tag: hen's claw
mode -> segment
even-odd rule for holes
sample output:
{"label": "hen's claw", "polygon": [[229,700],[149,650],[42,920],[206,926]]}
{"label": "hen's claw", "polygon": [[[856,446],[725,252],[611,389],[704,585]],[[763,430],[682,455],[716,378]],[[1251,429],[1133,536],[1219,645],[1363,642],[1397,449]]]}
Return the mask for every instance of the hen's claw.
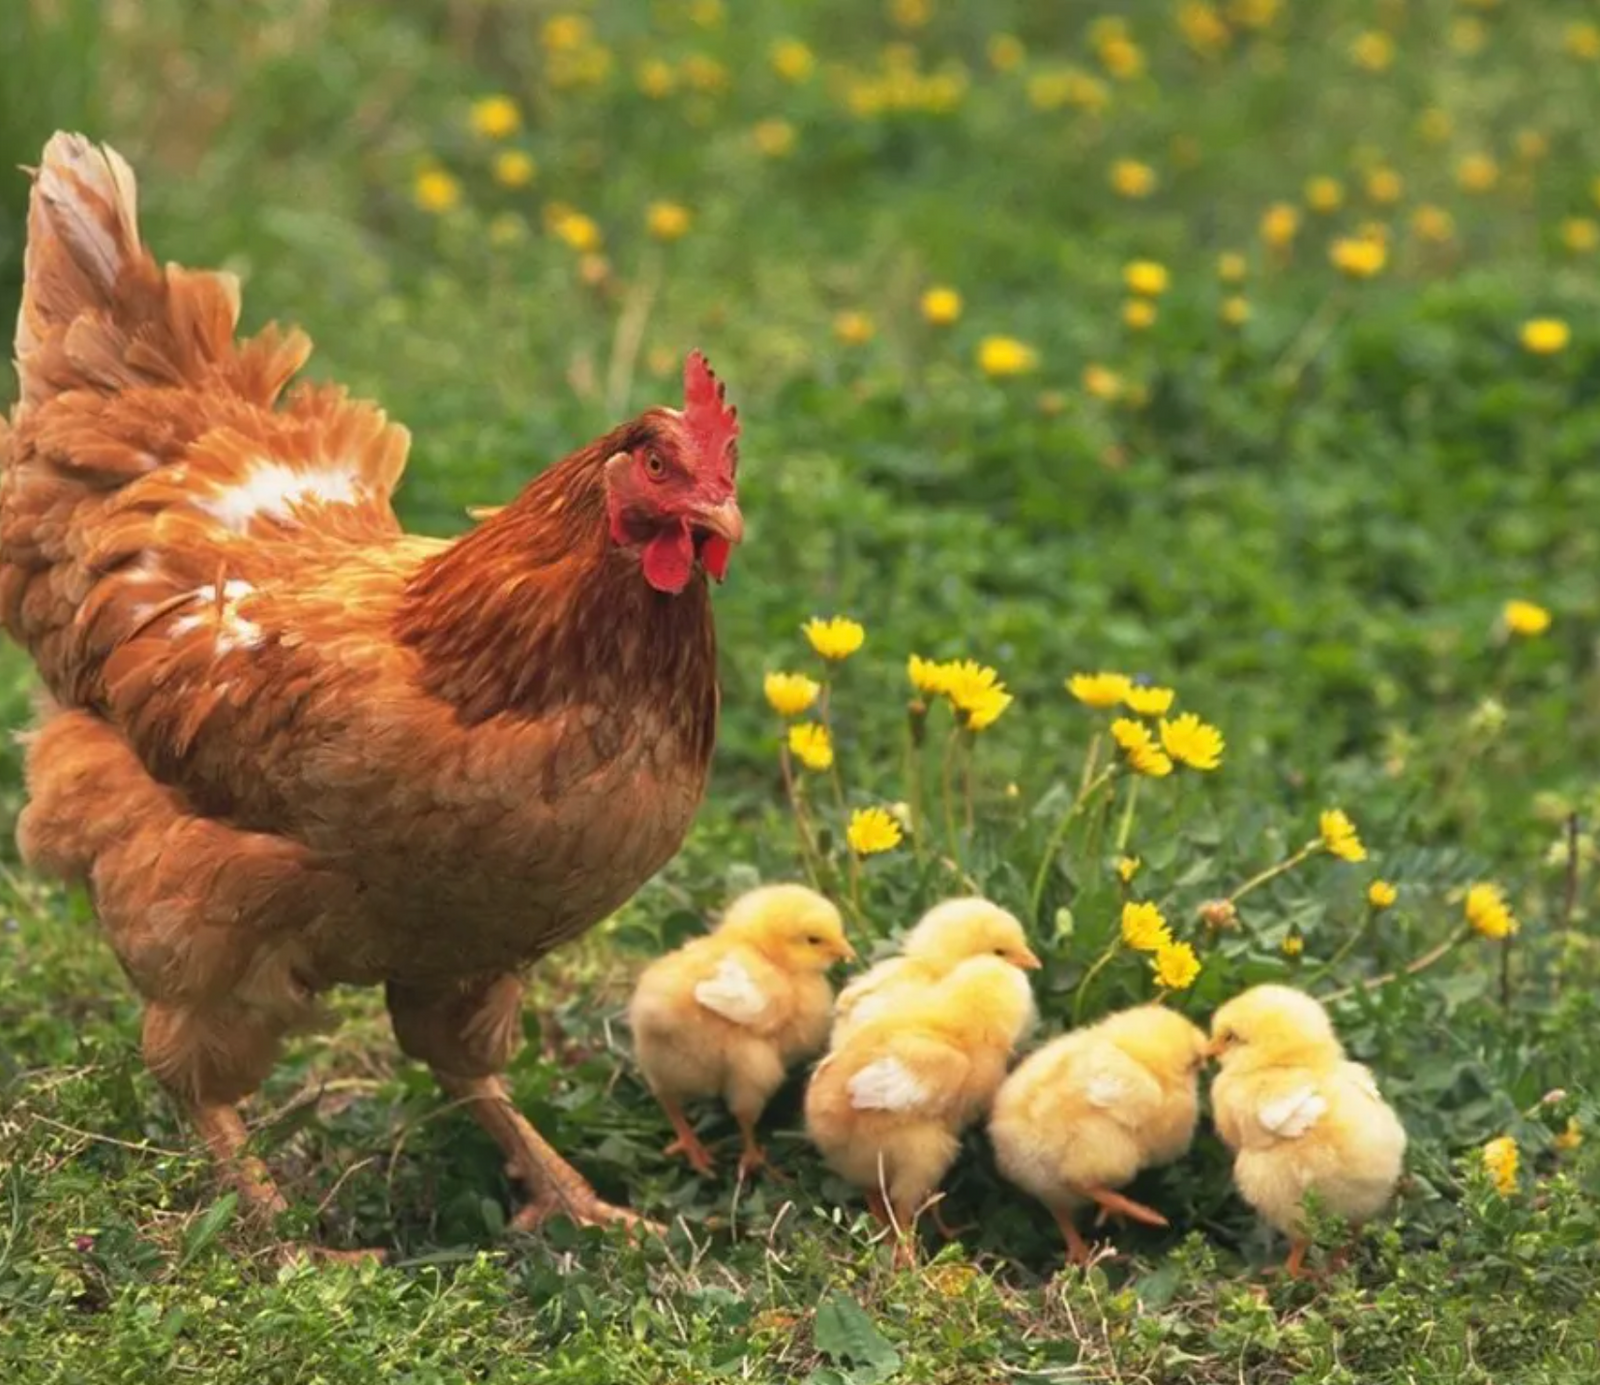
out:
{"label": "hen's claw", "polygon": [[663,1149],[663,1155],[670,1158],[681,1156],[697,1174],[708,1177],[715,1173],[715,1162],[709,1151],[692,1131],[688,1131],[686,1135],[680,1135]]}
{"label": "hen's claw", "polygon": [[591,1191],[586,1196],[546,1194],[524,1205],[512,1218],[508,1229],[517,1232],[537,1232],[549,1219],[563,1217],[580,1226],[606,1226],[620,1224],[626,1226],[631,1233],[646,1232],[658,1235],[664,1234],[664,1227],[629,1210],[606,1203]]}

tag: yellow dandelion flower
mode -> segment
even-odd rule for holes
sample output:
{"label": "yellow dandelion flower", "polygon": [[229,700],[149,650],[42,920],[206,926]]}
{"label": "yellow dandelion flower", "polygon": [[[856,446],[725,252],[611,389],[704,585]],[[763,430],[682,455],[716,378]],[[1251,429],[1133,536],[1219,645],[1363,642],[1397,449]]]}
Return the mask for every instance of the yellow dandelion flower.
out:
{"label": "yellow dandelion flower", "polygon": [[854,810],[849,822],[846,835],[851,850],[859,857],[886,852],[900,845],[904,835],[899,822],[882,806]]}
{"label": "yellow dandelion flower", "polygon": [[770,672],[764,678],[763,689],[768,702],[780,716],[791,717],[806,711],[816,702],[821,690],[818,682],[802,674],[783,672]]}
{"label": "yellow dandelion flower", "polygon": [[583,16],[572,14],[556,14],[547,19],[540,34],[543,46],[548,53],[571,53],[586,45],[593,30],[589,20]]}
{"label": "yellow dandelion flower", "polygon": [[1521,331],[1521,342],[1525,350],[1535,355],[1551,355],[1559,353],[1569,345],[1571,335],[1569,326],[1564,320],[1553,318],[1536,318],[1525,322]]}
{"label": "yellow dandelion flower", "polygon": [[1123,281],[1129,292],[1147,297],[1158,297],[1168,289],[1169,275],[1166,267],[1158,262],[1147,260],[1135,260],[1124,266]]}
{"label": "yellow dandelion flower", "polygon": [[1196,713],[1189,712],[1171,721],[1162,718],[1159,724],[1162,747],[1173,760],[1197,770],[1209,772],[1219,768],[1225,744],[1222,734],[1218,728],[1201,720]]}
{"label": "yellow dandelion flower", "polygon": [[1269,206],[1263,215],[1260,225],[1260,236],[1270,247],[1281,250],[1291,245],[1298,232],[1300,224],[1300,215],[1297,209],[1288,203],[1280,202]]}
{"label": "yellow dandelion flower", "polygon": [[775,73],[787,82],[798,84],[807,81],[815,70],[815,56],[807,44],[797,38],[783,38],[774,43],[769,54],[769,60]]}
{"label": "yellow dandelion flower", "polygon": [[990,336],[982,339],[978,346],[977,359],[980,370],[990,378],[1010,377],[1030,372],[1038,366],[1038,356],[1034,348],[1014,338],[1002,336]]}
{"label": "yellow dandelion flower", "polygon": [[1002,687],[996,670],[969,659],[947,663],[942,670],[943,692],[959,710],[967,710],[995,688]]}
{"label": "yellow dandelion flower", "polygon": [[948,691],[951,681],[951,666],[912,654],[908,660],[907,670],[909,679],[916,691],[927,696],[941,695]]}
{"label": "yellow dandelion flower", "polygon": [[1125,945],[1137,951],[1153,952],[1172,941],[1168,924],[1160,910],[1154,903],[1128,901],[1123,906],[1121,916],[1121,937]]}
{"label": "yellow dandelion flower", "polygon": [[1108,176],[1110,186],[1120,196],[1134,200],[1144,199],[1153,194],[1158,186],[1158,177],[1151,165],[1132,159],[1119,159],[1112,164]]}
{"label": "yellow dandelion flower", "polygon": [[816,772],[825,772],[833,766],[834,753],[830,735],[826,727],[813,721],[794,725],[789,728],[787,742],[789,750],[806,768]]}
{"label": "yellow dandelion flower", "polygon": [[1365,183],[1365,194],[1370,201],[1381,206],[1390,206],[1400,201],[1404,193],[1404,182],[1400,174],[1390,167],[1376,167],[1367,173]]}
{"label": "yellow dandelion flower", "polygon": [[1084,390],[1093,397],[1110,402],[1115,400],[1121,394],[1122,384],[1121,377],[1106,367],[1092,363],[1085,367],[1082,376],[1082,382]]}
{"label": "yellow dandelion flower", "polygon": [[1304,191],[1306,204],[1312,210],[1321,214],[1328,214],[1337,210],[1344,203],[1345,193],[1343,185],[1339,180],[1328,176],[1317,176],[1307,181]]}
{"label": "yellow dandelion flower", "polygon": [[1572,1152],[1581,1146],[1584,1138],[1576,1117],[1569,1117],[1566,1126],[1562,1132],[1554,1136],[1552,1143],[1557,1150],[1564,1152]]}
{"label": "yellow dandelion flower", "polygon": [[844,344],[854,346],[863,345],[871,341],[875,334],[875,325],[869,314],[859,310],[846,310],[837,314],[833,323],[833,331],[837,340]]}
{"label": "yellow dandelion flower", "polygon": [[659,201],[649,204],[646,215],[647,228],[652,238],[665,242],[671,242],[681,238],[689,230],[692,218],[687,208],[677,203],[666,201]]}
{"label": "yellow dandelion flower", "polygon": [[1600,223],[1589,217],[1568,217],[1560,223],[1560,235],[1562,243],[1567,250],[1576,254],[1588,254],[1600,246]]}
{"label": "yellow dandelion flower", "polygon": [[1464,911],[1467,921],[1475,931],[1492,940],[1500,940],[1517,933],[1519,926],[1497,885],[1480,881],[1470,887],[1465,898]]}
{"label": "yellow dandelion flower", "polygon": [[962,296],[954,288],[936,286],[926,290],[921,299],[921,312],[927,322],[936,326],[944,326],[952,324],[960,318],[963,307]]}
{"label": "yellow dandelion flower", "polygon": [[1116,871],[1120,880],[1125,884],[1130,884],[1141,868],[1142,863],[1139,857],[1121,856],[1116,863]]}
{"label": "yellow dandelion flower", "polygon": [[1192,946],[1186,942],[1169,941],[1158,948],[1150,966],[1158,986],[1170,990],[1185,990],[1191,986],[1200,973],[1201,964]]}
{"label": "yellow dandelion flower", "polygon": [[796,142],[796,128],[788,121],[778,117],[758,122],[751,132],[751,140],[758,152],[767,158],[776,159],[785,157],[792,152]]}
{"label": "yellow dandelion flower", "polygon": [[469,122],[475,133],[486,138],[495,139],[504,138],[516,132],[521,124],[521,114],[516,102],[507,96],[497,95],[481,99],[473,103],[469,112]]}
{"label": "yellow dandelion flower", "polygon": [[1520,1158],[1516,1140],[1509,1136],[1501,1136],[1486,1143],[1481,1154],[1483,1166],[1493,1182],[1497,1192],[1505,1197],[1516,1190]]}
{"label": "yellow dandelion flower", "polygon": [[462,196],[461,185],[455,177],[443,169],[429,168],[418,174],[413,184],[413,195],[416,203],[422,210],[436,214],[446,213],[459,206]]}
{"label": "yellow dandelion flower", "polygon": [[1168,687],[1135,684],[1130,686],[1122,700],[1129,709],[1141,716],[1163,716],[1170,708],[1175,698],[1175,690]]}
{"label": "yellow dandelion flower", "polygon": [[1123,304],[1121,315],[1125,326],[1134,331],[1148,330],[1157,321],[1158,313],[1156,305],[1148,299],[1130,299]]}
{"label": "yellow dandelion flower", "polygon": [[1285,936],[1281,944],[1281,949],[1285,956],[1298,957],[1304,952],[1304,940],[1302,936],[1296,933],[1291,933]]}
{"label": "yellow dandelion flower", "polygon": [[1456,171],[1458,184],[1469,193],[1481,194],[1493,190],[1499,179],[1499,169],[1496,160],[1490,155],[1483,153],[1474,153],[1463,158],[1459,163]]}
{"label": "yellow dandelion flower", "polygon": [[1432,204],[1422,204],[1417,207],[1411,216],[1411,229],[1419,240],[1435,244],[1445,244],[1454,239],[1455,229],[1454,218],[1449,211]]}
{"label": "yellow dandelion flower", "polygon": [[971,696],[965,704],[956,704],[965,712],[967,729],[976,732],[984,730],[997,721],[1015,699],[1006,689],[1002,683]]}
{"label": "yellow dandelion flower", "polygon": [[1329,853],[1347,862],[1359,862],[1366,859],[1366,852],[1353,822],[1344,811],[1336,808],[1323,811],[1318,819],[1321,845]]}
{"label": "yellow dandelion flower", "polygon": [[1367,899],[1371,908],[1377,911],[1385,910],[1393,906],[1398,899],[1397,887],[1384,879],[1376,879],[1368,886]]}
{"label": "yellow dandelion flower", "polygon": [[1237,284],[1244,282],[1248,272],[1248,262],[1245,255],[1237,252],[1225,252],[1218,257],[1216,267],[1218,279],[1225,284]]}
{"label": "yellow dandelion flower", "polygon": [[1350,54],[1352,61],[1358,66],[1370,72],[1381,72],[1387,70],[1393,62],[1395,54],[1395,46],[1391,35],[1379,30],[1369,30],[1360,34],[1351,45]]}
{"label": "yellow dandelion flower", "polygon": [[535,162],[531,156],[522,150],[508,149],[496,153],[491,164],[491,175],[497,183],[504,187],[513,189],[525,187],[534,181],[537,170]]}
{"label": "yellow dandelion flower", "polygon": [[1251,316],[1251,306],[1246,298],[1235,295],[1225,299],[1219,307],[1219,317],[1226,326],[1238,328],[1246,324]]}
{"label": "yellow dandelion flower", "polygon": [[600,248],[602,237],[599,226],[594,220],[583,213],[567,210],[553,220],[552,230],[555,236],[573,249],[582,253],[592,253]]}
{"label": "yellow dandelion flower", "polygon": [[1600,61],[1600,26],[1588,21],[1579,21],[1568,24],[1563,35],[1563,46],[1567,54],[1578,60],[1591,62]]}
{"label": "yellow dandelion flower", "polygon": [[1370,279],[1382,271],[1387,261],[1387,247],[1383,240],[1375,236],[1362,235],[1336,238],[1330,246],[1329,257],[1333,265],[1348,277],[1356,279]]}
{"label": "yellow dandelion flower", "polygon": [[1152,734],[1142,723],[1126,718],[1119,718],[1113,722],[1111,729],[1113,738],[1126,755],[1129,766],[1136,772],[1151,777],[1164,777],[1171,774],[1174,768],[1172,759],[1155,744]]}
{"label": "yellow dandelion flower", "polygon": [[990,36],[986,45],[986,52],[991,67],[998,72],[1010,72],[1019,67],[1026,60],[1026,49],[1020,40],[1014,35],[1007,33],[997,33]]}
{"label": "yellow dandelion flower", "polygon": [[865,635],[864,627],[859,623],[842,615],[826,619],[814,617],[803,626],[803,631],[814,650],[826,660],[838,662],[848,658],[863,646]]}
{"label": "yellow dandelion flower", "polygon": [[640,64],[636,73],[636,82],[641,93],[651,100],[661,100],[671,95],[677,86],[677,73],[670,63],[660,58],[648,58]]}
{"label": "yellow dandelion flower", "polygon": [[1548,609],[1527,600],[1514,599],[1505,603],[1502,612],[1502,620],[1507,631],[1518,636],[1533,637],[1543,634],[1550,626],[1552,618]]}
{"label": "yellow dandelion flower", "polygon": [[1097,709],[1106,709],[1123,704],[1132,688],[1132,681],[1124,674],[1109,672],[1098,672],[1090,674],[1073,674],[1066,682],[1065,686],[1072,696],[1085,705]]}

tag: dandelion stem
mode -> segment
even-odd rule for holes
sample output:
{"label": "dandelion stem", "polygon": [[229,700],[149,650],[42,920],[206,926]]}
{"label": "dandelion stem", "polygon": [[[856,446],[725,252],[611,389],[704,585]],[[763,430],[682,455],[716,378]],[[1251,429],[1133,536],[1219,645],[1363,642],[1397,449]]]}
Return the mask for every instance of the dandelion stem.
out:
{"label": "dandelion stem", "polygon": [[1469,923],[1428,951],[1422,954],[1404,967],[1335,991],[1321,997],[1324,1003],[1333,1003],[1358,992],[1375,990],[1400,978],[1413,976],[1434,965],[1461,943],[1472,935],[1473,929]]}
{"label": "dandelion stem", "polygon": [[1075,991],[1072,1012],[1072,1024],[1076,1028],[1081,1020],[1084,1006],[1090,986],[1099,974],[1122,949],[1122,939],[1117,935],[1082,977]]}
{"label": "dandelion stem", "polygon": [[1133,823],[1141,782],[1141,778],[1135,777],[1130,781],[1122,815],[1116,838],[1115,849],[1119,856],[1125,854]]}
{"label": "dandelion stem", "polygon": [[1242,897],[1301,864],[1324,845],[1320,838],[1308,843],[1285,859],[1251,877],[1227,897],[1229,902],[1236,905]]}
{"label": "dandelion stem", "polygon": [[780,762],[782,777],[795,822],[802,860],[813,888],[821,889],[820,871],[814,859],[815,845],[800,789],[795,777],[787,744],[780,743]]}
{"label": "dandelion stem", "polygon": [[1318,978],[1332,973],[1340,964],[1346,960],[1360,942],[1365,938],[1378,911],[1369,905],[1365,910],[1362,920],[1347,939],[1326,962],[1319,967],[1316,974]]}
{"label": "dandelion stem", "polygon": [[[1030,918],[1037,921],[1050,870],[1071,823],[1093,795],[1114,776],[1117,767],[1114,762],[1092,779],[1085,781],[1077,796],[1055,825],[1048,839],[1035,876],[1030,894]],[[1091,746],[1091,756],[1095,752]]]}
{"label": "dandelion stem", "polygon": [[956,824],[954,790],[954,761],[959,741],[959,727],[953,727],[948,738],[942,755],[941,786],[948,849],[958,868],[962,868],[961,843]]}
{"label": "dandelion stem", "polygon": [[975,807],[974,770],[976,739],[975,734],[969,732],[963,739],[963,786],[965,805],[965,828],[968,839],[972,838],[975,828]]}
{"label": "dandelion stem", "polygon": [[922,746],[912,719],[908,716],[906,731],[905,761],[909,812],[913,852],[919,862],[923,859],[925,847],[924,838],[925,819],[923,809]]}

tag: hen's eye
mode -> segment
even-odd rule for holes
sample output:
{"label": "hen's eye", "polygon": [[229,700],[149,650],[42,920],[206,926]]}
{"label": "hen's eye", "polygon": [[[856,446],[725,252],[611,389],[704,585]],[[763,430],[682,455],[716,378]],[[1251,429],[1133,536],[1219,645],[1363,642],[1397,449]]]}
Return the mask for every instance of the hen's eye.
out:
{"label": "hen's eye", "polygon": [[657,453],[645,453],[644,464],[647,475],[654,480],[660,480],[665,474],[665,464]]}

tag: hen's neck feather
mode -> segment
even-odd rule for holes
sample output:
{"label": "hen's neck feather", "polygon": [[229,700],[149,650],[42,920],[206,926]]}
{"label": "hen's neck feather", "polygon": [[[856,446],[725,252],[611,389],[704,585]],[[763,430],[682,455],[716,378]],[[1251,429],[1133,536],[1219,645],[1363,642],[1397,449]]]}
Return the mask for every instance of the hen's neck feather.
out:
{"label": "hen's neck feather", "polygon": [[715,636],[705,578],[699,572],[677,596],[656,592],[644,579],[638,557],[611,541],[601,467],[620,437],[610,436],[539,475],[510,505],[422,565],[407,586],[396,623],[399,638],[419,651],[426,687],[454,705],[463,722],[476,723],[501,714],[534,717],[572,706],[615,710],[624,715],[644,697],[683,723],[699,753],[709,757],[716,716]]}

